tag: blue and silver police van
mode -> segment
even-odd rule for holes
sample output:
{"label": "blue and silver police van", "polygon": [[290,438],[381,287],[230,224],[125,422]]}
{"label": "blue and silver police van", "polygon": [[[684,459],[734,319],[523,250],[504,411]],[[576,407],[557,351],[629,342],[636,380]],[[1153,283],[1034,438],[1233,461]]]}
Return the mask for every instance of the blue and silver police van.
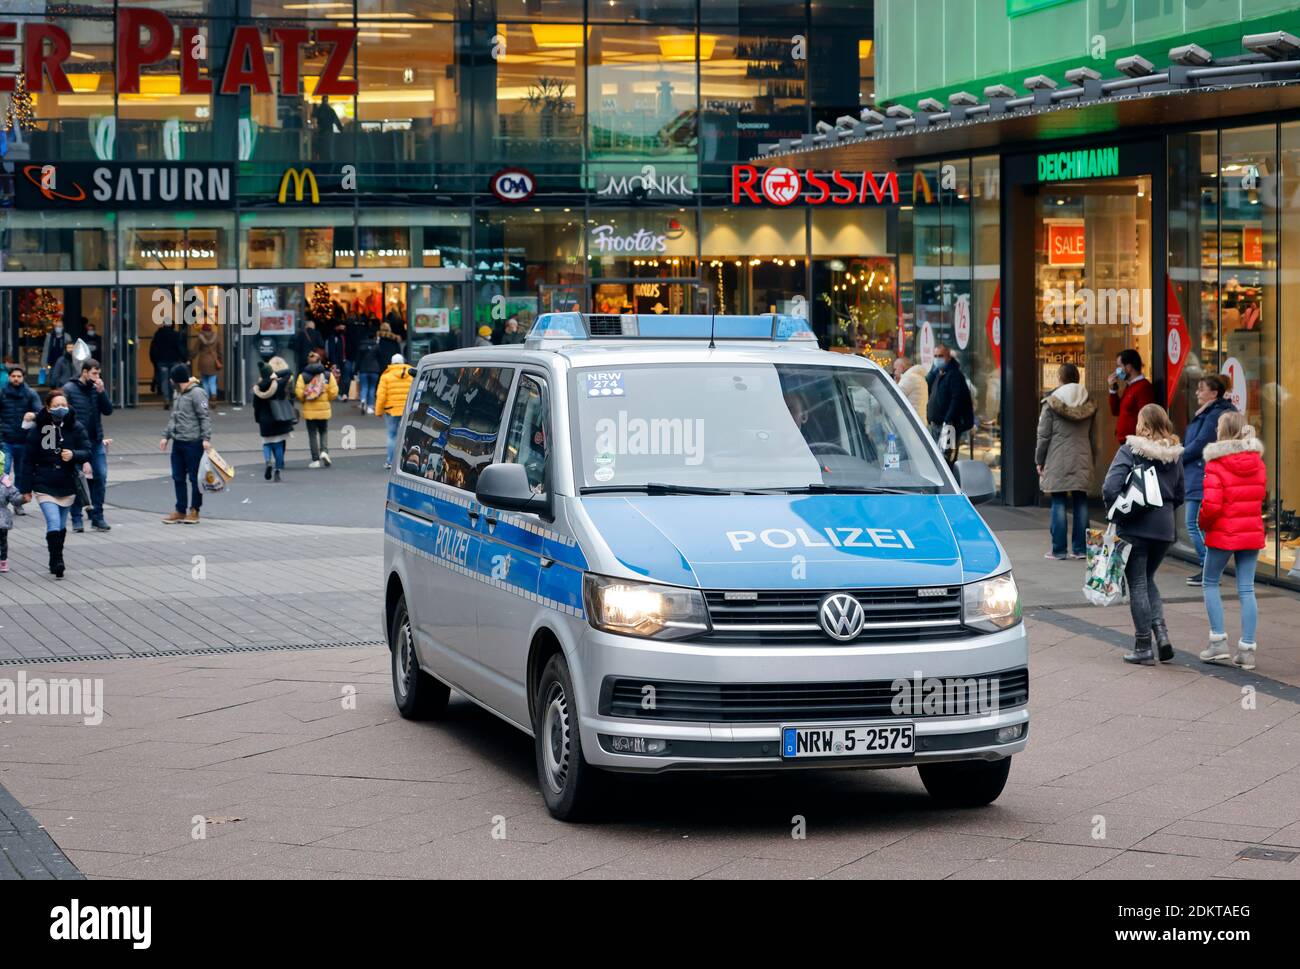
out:
{"label": "blue and silver police van", "polygon": [[659,316],[542,314],[523,343],[426,355],[417,367],[386,492],[384,612],[397,708],[406,718],[437,718],[454,690],[534,737],[540,787],[553,816],[569,820],[590,813],[610,772],[916,767],[931,797],[956,805],[984,805],[997,798],[1028,733],[1027,640],[1010,560],[973,505],[994,494],[991,469],[973,460],[947,465],[921,420],[882,369],[866,359],[821,351],[803,319],[786,316]]}

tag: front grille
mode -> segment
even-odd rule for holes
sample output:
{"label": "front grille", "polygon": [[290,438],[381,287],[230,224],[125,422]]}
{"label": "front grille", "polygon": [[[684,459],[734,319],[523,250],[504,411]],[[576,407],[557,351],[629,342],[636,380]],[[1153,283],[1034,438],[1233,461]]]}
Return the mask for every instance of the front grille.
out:
{"label": "front grille", "polygon": [[[820,628],[819,607],[828,590],[784,590],[739,593],[717,590],[704,592],[713,627],[695,641],[719,645],[789,645],[837,643]],[[850,643],[910,643],[975,636],[978,632],[961,625],[961,586],[935,587],[944,594],[921,596],[921,588],[899,588],[839,590],[853,595],[862,605],[867,616],[865,629]],[[755,596],[751,598],[728,598],[728,595]]]}
{"label": "front grille", "polygon": [[[894,718],[893,701],[898,692],[893,680],[814,683],[711,684],[614,677],[607,677],[602,685],[600,707],[602,715],[626,718],[699,722],[790,722]],[[996,682],[999,711],[1028,703],[1028,673],[1025,667],[951,680],[984,681],[988,690]],[[907,719],[919,719],[915,714],[905,714]]]}

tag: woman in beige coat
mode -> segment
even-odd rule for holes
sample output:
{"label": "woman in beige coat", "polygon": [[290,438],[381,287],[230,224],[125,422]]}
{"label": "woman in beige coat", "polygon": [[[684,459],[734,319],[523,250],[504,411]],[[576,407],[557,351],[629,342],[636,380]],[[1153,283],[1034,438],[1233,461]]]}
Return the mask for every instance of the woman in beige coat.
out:
{"label": "woman in beige coat", "polygon": [[[1044,399],[1037,432],[1036,464],[1040,479],[1040,489],[1052,497],[1050,531],[1053,548],[1044,555],[1047,559],[1084,558],[1086,554],[1086,535],[1088,524],[1087,493],[1092,484],[1094,458],[1092,438],[1093,424],[1097,406],[1079,380],[1079,370],[1073,363],[1062,364],[1058,372],[1059,386]],[[1067,557],[1067,503],[1073,519],[1073,541]]]}
{"label": "woman in beige coat", "polygon": [[220,335],[215,327],[210,323],[203,323],[195,335],[191,352],[193,375],[199,378],[203,389],[210,399],[215,399],[218,388],[218,375],[223,367]]}

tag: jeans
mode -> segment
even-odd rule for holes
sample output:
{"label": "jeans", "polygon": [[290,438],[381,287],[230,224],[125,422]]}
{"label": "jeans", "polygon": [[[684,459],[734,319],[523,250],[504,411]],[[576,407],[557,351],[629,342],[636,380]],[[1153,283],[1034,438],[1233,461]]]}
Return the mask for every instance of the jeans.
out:
{"label": "jeans", "polygon": [[169,405],[171,404],[175,393],[175,386],[170,379],[170,372],[172,367],[176,365],[174,360],[169,362],[160,362],[157,371],[157,379],[165,402]]}
{"label": "jeans", "polygon": [[218,378],[216,374],[212,374],[200,378],[202,388],[211,400],[215,398],[218,392]]}
{"label": "jeans", "polygon": [[21,478],[21,471],[25,457],[26,443],[5,443],[1,446],[6,455],[5,469],[4,473],[13,475],[13,481],[16,487]]}
{"label": "jeans", "polygon": [[41,502],[39,506],[46,522],[47,532],[56,532],[65,531],[71,508],[58,505],[54,502]]}
{"label": "jeans", "polygon": [[1243,550],[1231,551],[1209,547],[1205,553],[1203,595],[1211,632],[1217,635],[1225,634],[1225,622],[1220,587],[1220,578],[1229,560],[1235,558],[1237,591],[1241,612],[1242,642],[1255,643],[1258,610],[1254,588],[1254,580],[1260,550]]}
{"label": "jeans", "polygon": [[1171,546],[1170,542],[1133,539],[1131,552],[1126,567],[1126,576],[1129,589],[1131,614],[1136,634],[1141,637],[1150,635],[1153,623],[1163,621],[1163,602],[1154,580],[1155,574]]}
{"label": "jeans", "polygon": [[358,375],[360,398],[367,408],[373,409],[375,402],[379,374],[362,372]]}
{"label": "jeans", "polygon": [[[171,467],[176,499],[175,510],[183,515],[189,507],[198,510],[202,505],[202,492],[198,479],[198,468],[204,452],[202,441],[186,441],[174,440],[172,444]],[[187,479],[189,483],[191,498],[187,507],[186,500],[187,496],[186,487]]]}
{"label": "jeans", "polygon": [[1198,522],[1200,509],[1202,505],[1202,499],[1196,499],[1188,498],[1185,504],[1185,520],[1189,538],[1197,557],[1198,565],[1203,571],[1206,558],[1206,548],[1203,535]]}
{"label": "jeans", "polygon": [[[103,507],[106,491],[107,476],[108,471],[105,445],[101,442],[90,446],[90,459],[93,475],[88,481],[92,502],[89,512],[90,521],[95,522],[103,520]],[[83,526],[82,508],[75,503],[71,511],[71,519],[75,529]]]}
{"label": "jeans", "polygon": [[391,466],[394,460],[394,454],[398,430],[401,422],[401,415],[385,415],[384,417],[386,425],[387,435],[387,452],[386,463]]}
{"label": "jeans", "polygon": [[286,442],[284,440],[272,443],[264,443],[262,447],[265,462],[269,464],[274,462],[274,467],[278,470],[283,470],[284,466]]}
{"label": "jeans", "polygon": [[339,396],[346,400],[350,391],[350,386],[353,373],[354,364],[350,361],[344,361],[339,364],[340,371],[339,382]]}
{"label": "jeans", "polygon": [[313,460],[319,460],[321,453],[328,451],[328,419],[307,419],[306,423],[311,454]]}
{"label": "jeans", "polygon": [[1074,554],[1083,556],[1086,552],[1088,521],[1088,505],[1086,492],[1080,491],[1053,493],[1051,497],[1051,508],[1050,531],[1052,542],[1052,554],[1058,557],[1064,557],[1067,552],[1067,504],[1072,505],[1073,541],[1071,548]]}

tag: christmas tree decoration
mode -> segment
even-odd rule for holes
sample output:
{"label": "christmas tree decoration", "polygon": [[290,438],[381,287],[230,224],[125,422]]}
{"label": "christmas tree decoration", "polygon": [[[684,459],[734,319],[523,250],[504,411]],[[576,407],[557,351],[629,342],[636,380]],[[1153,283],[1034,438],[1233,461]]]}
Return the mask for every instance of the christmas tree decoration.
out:
{"label": "christmas tree decoration", "polygon": [[15,139],[21,141],[22,131],[31,130],[34,119],[33,97],[26,87],[25,73],[18,73],[15,77],[15,87],[10,96],[5,118],[5,129],[13,132]]}
{"label": "christmas tree decoration", "polygon": [[23,289],[20,294],[18,309],[20,338],[25,339],[43,338],[56,322],[62,320],[63,310],[62,304],[50,289]]}
{"label": "christmas tree decoration", "polygon": [[309,308],[309,314],[318,327],[323,329],[330,320],[332,312],[332,301],[330,292],[327,284],[323,282],[317,282],[314,286]]}

